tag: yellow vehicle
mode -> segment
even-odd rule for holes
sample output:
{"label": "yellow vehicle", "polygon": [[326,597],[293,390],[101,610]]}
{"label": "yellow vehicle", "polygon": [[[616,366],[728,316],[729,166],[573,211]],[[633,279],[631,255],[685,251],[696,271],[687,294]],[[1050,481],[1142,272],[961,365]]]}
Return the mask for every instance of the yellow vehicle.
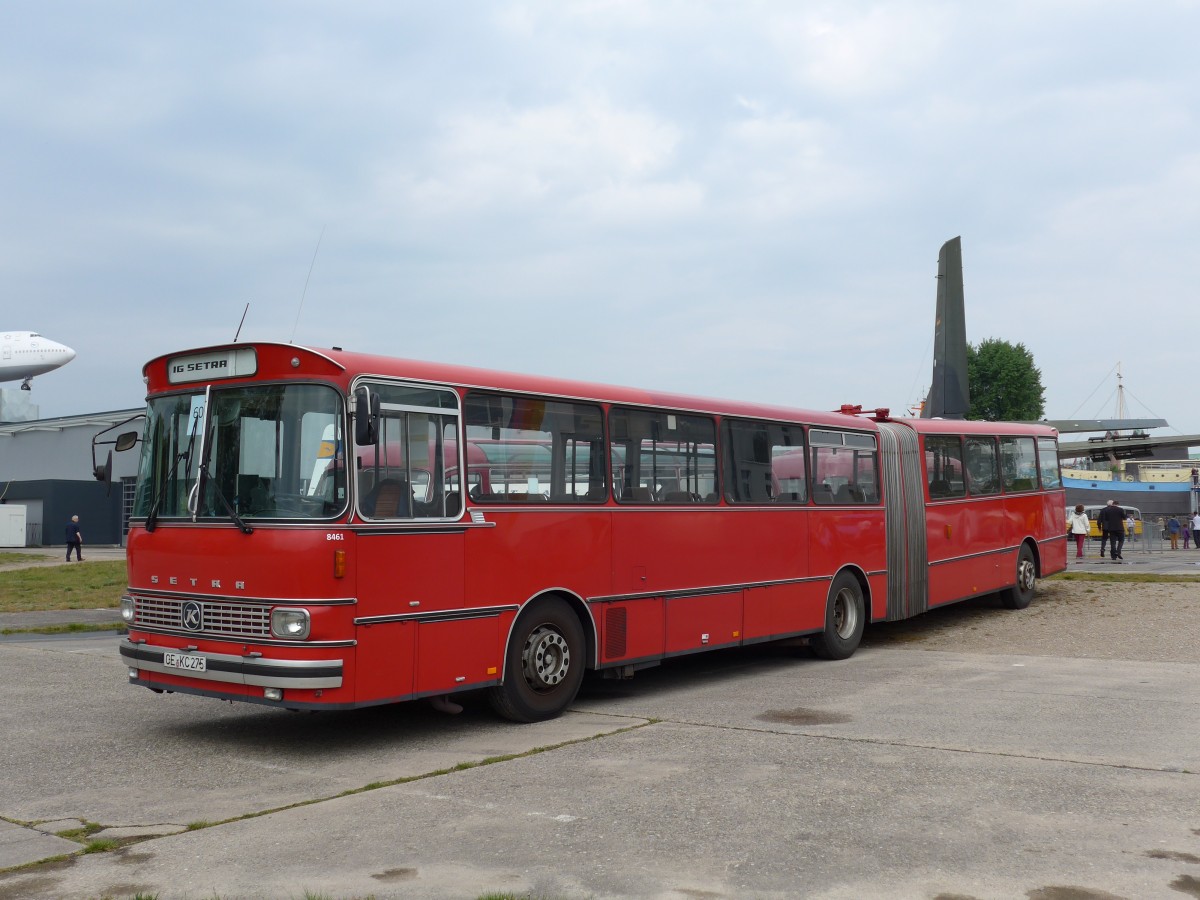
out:
{"label": "yellow vehicle", "polygon": [[[1131,514],[1134,519],[1134,527],[1131,533],[1126,525],[1126,536],[1140,537],[1143,533],[1144,527],[1141,511],[1135,507],[1124,505],[1120,508],[1125,512],[1126,522]],[[1085,505],[1084,512],[1088,517],[1090,525],[1089,533],[1091,538],[1100,539],[1101,533],[1097,519],[1100,512],[1106,505]],[[1066,512],[1066,519],[1068,531],[1070,526],[1070,518],[1074,511],[1074,507],[1067,507]]]}

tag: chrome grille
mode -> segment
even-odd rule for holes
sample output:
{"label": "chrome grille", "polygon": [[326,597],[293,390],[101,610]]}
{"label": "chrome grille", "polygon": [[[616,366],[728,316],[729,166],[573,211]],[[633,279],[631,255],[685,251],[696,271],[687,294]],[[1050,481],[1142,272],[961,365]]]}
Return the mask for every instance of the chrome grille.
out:
{"label": "chrome grille", "polygon": [[[270,637],[270,607],[266,605],[197,600],[202,612],[202,625],[199,632],[186,630],[190,633],[204,633],[227,636]],[[135,624],[148,627],[183,630],[182,608],[187,599],[135,596]]]}

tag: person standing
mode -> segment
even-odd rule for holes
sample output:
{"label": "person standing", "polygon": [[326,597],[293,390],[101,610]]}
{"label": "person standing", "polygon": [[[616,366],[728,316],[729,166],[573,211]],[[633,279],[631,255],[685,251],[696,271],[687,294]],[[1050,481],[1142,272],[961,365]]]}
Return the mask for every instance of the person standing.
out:
{"label": "person standing", "polygon": [[1097,528],[1099,532],[1101,540],[1100,545],[1100,558],[1104,559],[1107,544],[1109,539],[1109,533],[1103,523],[1103,516],[1107,509],[1113,505],[1114,501],[1110,500],[1107,504],[1096,516]]}
{"label": "person standing", "polygon": [[1125,523],[1125,514],[1123,509],[1117,505],[1115,500],[1110,500],[1108,504],[1099,514],[1098,520],[1102,533],[1108,540],[1111,561],[1123,560],[1123,550]]}
{"label": "person standing", "polygon": [[1077,504],[1069,520],[1070,532],[1076,543],[1076,559],[1084,559],[1083,549],[1085,541],[1089,534],[1090,528],[1090,523],[1082,504]]}
{"label": "person standing", "polygon": [[1200,549],[1200,511],[1195,511],[1191,521],[1192,534],[1193,538],[1193,543],[1196,549]]}
{"label": "person standing", "polygon": [[1127,514],[1126,521],[1126,533],[1130,542],[1136,544],[1137,540],[1136,534],[1136,520],[1132,512]]}
{"label": "person standing", "polygon": [[79,515],[73,515],[67,524],[65,529],[66,541],[66,561],[70,562],[72,550],[74,550],[78,561],[82,561],[81,549],[83,541],[81,531],[79,527]]}
{"label": "person standing", "polygon": [[1183,544],[1183,549],[1189,549],[1190,536],[1191,534],[1190,523],[1186,512],[1181,518],[1181,533]]}
{"label": "person standing", "polygon": [[1172,550],[1177,550],[1178,548],[1181,526],[1179,520],[1175,516],[1171,516],[1167,522],[1166,528],[1170,541]]}

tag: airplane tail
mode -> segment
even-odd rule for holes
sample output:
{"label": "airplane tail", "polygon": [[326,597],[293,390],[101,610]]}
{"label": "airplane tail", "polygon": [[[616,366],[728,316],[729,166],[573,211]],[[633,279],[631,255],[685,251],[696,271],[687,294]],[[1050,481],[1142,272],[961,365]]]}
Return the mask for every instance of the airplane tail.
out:
{"label": "airplane tail", "polygon": [[969,410],[970,402],[967,372],[967,354],[962,267],[961,238],[956,237],[944,243],[939,253],[932,382],[927,401],[922,408],[921,418],[964,419]]}

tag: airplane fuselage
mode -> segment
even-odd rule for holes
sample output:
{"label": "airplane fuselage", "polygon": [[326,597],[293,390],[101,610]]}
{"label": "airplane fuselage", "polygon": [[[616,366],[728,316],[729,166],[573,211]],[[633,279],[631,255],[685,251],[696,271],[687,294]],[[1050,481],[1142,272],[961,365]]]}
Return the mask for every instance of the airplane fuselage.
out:
{"label": "airplane fuselage", "polygon": [[0,332],[0,382],[21,380],[27,384],[32,377],[49,372],[62,366],[74,359],[76,354],[73,349],[33,332],[25,331]]}

